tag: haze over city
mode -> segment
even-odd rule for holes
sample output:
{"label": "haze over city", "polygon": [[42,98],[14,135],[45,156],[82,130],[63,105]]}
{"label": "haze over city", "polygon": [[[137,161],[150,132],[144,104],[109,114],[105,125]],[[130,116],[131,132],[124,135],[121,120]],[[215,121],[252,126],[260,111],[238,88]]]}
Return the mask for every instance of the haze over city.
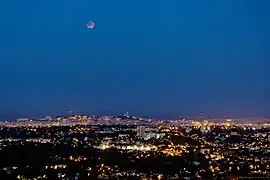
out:
{"label": "haze over city", "polygon": [[[140,116],[151,116],[163,118],[177,118],[181,116],[198,116],[201,112],[207,116],[224,117],[269,116],[270,98],[270,73],[267,68],[270,64],[269,59],[270,1],[241,0],[235,1],[231,0],[221,1],[210,0],[204,1],[195,0],[147,1],[140,0],[132,1],[119,0],[115,1],[94,1],[49,0],[45,1],[0,1],[0,65],[1,69],[0,74],[0,118],[7,119],[21,116],[66,114],[70,109],[88,114],[111,114],[118,115],[128,111],[132,114]],[[95,28],[89,29],[84,26],[92,19],[95,23]]]}

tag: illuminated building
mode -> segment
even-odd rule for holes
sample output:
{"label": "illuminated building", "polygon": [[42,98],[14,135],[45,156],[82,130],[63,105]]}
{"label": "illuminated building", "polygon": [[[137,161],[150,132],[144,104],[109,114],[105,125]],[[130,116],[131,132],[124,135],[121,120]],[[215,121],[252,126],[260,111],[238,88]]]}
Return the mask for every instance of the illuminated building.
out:
{"label": "illuminated building", "polygon": [[19,118],[18,117],[17,122],[25,122],[30,120],[27,118]]}
{"label": "illuminated building", "polygon": [[86,116],[82,116],[82,118],[81,119],[83,124],[86,124],[88,119],[88,117]]}
{"label": "illuminated building", "polygon": [[148,133],[145,138],[146,139],[157,138],[157,134],[155,133]]}
{"label": "illuminated building", "polygon": [[227,119],[225,125],[228,126],[232,126],[232,124],[233,124],[231,119]]}
{"label": "illuminated building", "polygon": [[143,126],[138,126],[137,129],[137,136],[140,137],[145,137],[145,127]]}

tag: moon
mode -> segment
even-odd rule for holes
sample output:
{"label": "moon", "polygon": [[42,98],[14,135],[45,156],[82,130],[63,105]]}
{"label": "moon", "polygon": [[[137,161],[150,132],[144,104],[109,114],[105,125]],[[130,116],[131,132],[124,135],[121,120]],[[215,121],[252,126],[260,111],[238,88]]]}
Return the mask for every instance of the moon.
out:
{"label": "moon", "polygon": [[89,21],[91,22],[88,22],[87,26],[86,24],[87,28],[91,29],[94,28],[95,24],[94,21]]}

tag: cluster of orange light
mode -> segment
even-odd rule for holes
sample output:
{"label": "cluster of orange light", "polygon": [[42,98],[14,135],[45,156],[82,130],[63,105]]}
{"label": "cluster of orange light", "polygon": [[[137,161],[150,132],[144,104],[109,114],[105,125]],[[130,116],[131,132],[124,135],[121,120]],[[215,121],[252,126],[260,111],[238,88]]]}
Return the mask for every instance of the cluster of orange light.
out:
{"label": "cluster of orange light", "polygon": [[84,161],[88,159],[85,157],[79,156],[77,157],[69,156],[69,160],[77,162]]}

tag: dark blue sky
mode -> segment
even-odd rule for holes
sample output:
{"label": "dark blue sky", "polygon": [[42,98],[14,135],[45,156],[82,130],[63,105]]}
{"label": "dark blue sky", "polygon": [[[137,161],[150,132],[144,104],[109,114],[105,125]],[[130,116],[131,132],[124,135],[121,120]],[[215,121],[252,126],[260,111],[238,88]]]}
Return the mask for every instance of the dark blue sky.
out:
{"label": "dark blue sky", "polygon": [[[128,111],[133,114],[159,116],[169,114],[173,116],[188,115],[195,115],[201,112],[210,115],[270,115],[270,74],[269,70],[270,44],[270,0],[227,0],[223,1],[211,0],[127,0],[103,0],[99,1],[87,0],[76,1],[72,0],[2,0],[0,4],[0,101],[0,113],[48,114],[65,113],[70,109],[81,112],[113,114],[122,113]],[[96,25],[95,29],[86,29],[85,24],[90,20],[94,20]]]}

